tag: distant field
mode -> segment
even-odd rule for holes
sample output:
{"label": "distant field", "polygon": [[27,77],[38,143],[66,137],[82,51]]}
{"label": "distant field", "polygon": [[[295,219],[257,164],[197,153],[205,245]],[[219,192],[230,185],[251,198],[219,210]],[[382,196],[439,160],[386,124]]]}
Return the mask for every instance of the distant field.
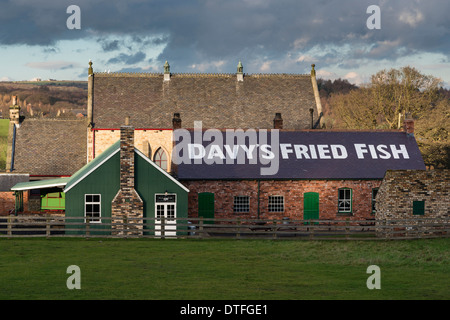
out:
{"label": "distant field", "polygon": [[5,167],[6,161],[7,141],[9,125],[9,120],[7,119],[0,119],[0,171],[4,169]]}
{"label": "distant field", "polygon": [[0,119],[0,137],[6,137],[8,136],[9,120],[10,119]]}
{"label": "distant field", "polygon": [[[446,300],[450,298],[450,239],[407,240],[399,241],[314,241],[222,240],[94,239],[15,239],[0,239],[0,299],[106,299],[183,300],[310,300],[358,299],[362,300],[437,299]],[[369,276],[366,269],[371,265],[378,265],[381,271],[381,289],[367,289],[366,282]],[[67,267],[75,264],[80,268],[81,289],[68,290],[66,283],[68,278]]]}

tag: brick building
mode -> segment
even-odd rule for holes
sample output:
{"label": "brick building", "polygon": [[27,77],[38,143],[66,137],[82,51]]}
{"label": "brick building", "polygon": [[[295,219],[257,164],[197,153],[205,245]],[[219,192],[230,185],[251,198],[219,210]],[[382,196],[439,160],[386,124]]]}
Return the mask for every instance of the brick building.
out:
{"label": "brick building", "polygon": [[[273,163],[262,164],[257,161],[251,163],[250,159],[263,159],[260,155],[267,155],[269,144],[263,149],[260,140],[256,141],[257,148],[251,148],[249,143],[244,149],[241,145],[233,159],[239,159],[239,151],[244,150],[257,150],[251,156],[247,152],[244,162],[239,163],[223,157],[234,146],[225,144],[221,153],[207,141],[202,145],[205,151],[202,160],[193,153],[190,161],[184,161],[177,165],[178,177],[189,189],[189,216],[201,216],[211,218],[254,218],[269,219],[286,217],[299,220],[308,219],[375,219],[375,197],[387,169],[407,169],[424,170],[425,166],[413,135],[400,131],[359,132],[355,131],[348,132],[318,131],[287,131],[281,130],[279,134],[277,145],[269,138],[271,150],[278,149],[274,154]],[[262,170],[275,167],[269,174],[264,174]],[[183,149],[178,147],[174,150],[181,153]],[[214,149],[214,157],[208,158],[208,154],[212,154]]]}
{"label": "brick building", "polygon": [[204,128],[242,128],[269,129],[273,127],[274,118],[276,113],[282,114],[284,118],[284,127],[293,130],[308,129],[312,126],[320,127],[322,116],[322,110],[313,66],[311,74],[244,74],[242,63],[238,65],[237,72],[232,74],[186,74],[172,73],[167,62],[164,67],[164,73],[94,73],[91,61],[88,71],[88,101],[87,105],[88,137],[87,156],[89,161],[119,139],[119,128],[124,118],[129,116],[135,128],[135,144],[144,154],[171,173],[172,136],[173,129],[178,127],[193,128],[195,121],[201,121]]}
{"label": "brick building", "polygon": [[[338,218],[361,219],[374,217],[375,196],[387,170],[425,170],[413,133],[413,122],[405,122],[405,131],[337,132],[321,130],[322,110],[315,75],[314,64],[309,75],[287,74],[244,74],[241,62],[234,74],[172,74],[167,63],[162,74],[94,73],[91,62],[88,72],[87,118],[83,120],[59,121],[46,120],[24,121],[15,125],[16,136],[10,163],[13,170],[29,173],[35,179],[62,177],[69,178],[108,150],[120,139],[120,129],[124,118],[129,117],[134,129],[134,145],[140,153],[189,189],[188,216],[273,218],[289,217],[293,219],[334,219]],[[177,133],[194,134],[200,120],[204,135],[214,129],[222,134],[232,130],[267,134],[273,149],[263,148],[264,141],[258,140],[253,146],[250,140],[245,140],[237,147],[247,155],[243,164],[224,164],[200,162],[188,164],[180,162],[174,149]],[[56,192],[37,187],[44,185],[36,183],[20,190],[29,193],[31,200],[33,190],[39,190],[39,196]],[[266,161],[270,150],[275,154],[273,160],[254,164],[248,153],[253,150]],[[214,156],[224,160],[228,151],[234,152],[231,143],[228,149],[214,148]],[[52,181],[49,185],[60,188],[60,197],[64,193],[57,181]],[[261,174],[277,164],[276,172]],[[274,138],[279,132],[279,141]]]}

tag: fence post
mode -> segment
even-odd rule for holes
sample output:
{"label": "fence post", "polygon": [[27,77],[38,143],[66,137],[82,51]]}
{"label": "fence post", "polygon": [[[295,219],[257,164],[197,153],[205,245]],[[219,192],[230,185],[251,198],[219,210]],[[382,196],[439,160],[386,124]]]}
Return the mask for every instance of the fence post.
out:
{"label": "fence post", "polygon": [[277,239],[277,228],[276,219],[273,219],[273,239]]}
{"label": "fence post", "polygon": [[46,237],[49,238],[50,236],[50,218],[49,214],[46,214]]}
{"label": "fence post", "polygon": [[311,224],[311,219],[309,222],[309,236],[310,240],[313,240],[314,238],[314,228],[312,222]]}
{"label": "fence post", "polygon": [[237,229],[236,238],[239,239],[240,239],[240,229],[241,221],[239,217],[237,219]]}
{"label": "fence post", "polygon": [[12,217],[14,216],[10,215],[9,215],[7,221],[8,223],[7,228],[7,232],[8,236],[12,236]]}
{"label": "fence post", "polygon": [[199,238],[203,238],[203,217],[200,217],[199,224]]}
{"label": "fence post", "polygon": [[161,231],[161,239],[165,239],[165,217],[163,216],[161,216],[161,227],[160,225]]}
{"label": "fence post", "polygon": [[86,217],[86,238],[89,238],[90,234],[90,221],[88,217]]}

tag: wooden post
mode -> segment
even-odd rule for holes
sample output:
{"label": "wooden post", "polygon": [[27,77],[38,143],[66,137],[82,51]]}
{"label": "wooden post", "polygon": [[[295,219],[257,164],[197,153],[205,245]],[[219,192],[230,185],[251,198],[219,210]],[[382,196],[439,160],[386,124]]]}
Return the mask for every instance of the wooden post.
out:
{"label": "wooden post", "polygon": [[310,240],[313,240],[314,236],[314,228],[312,222],[311,224],[311,220],[310,219],[309,226],[309,236]]}
{"label": "wooden post", "polygon": [[203,217],[200,217],[199,226],[199,238],[203,238]]}
{"label": "wooden post", "polygon": [[90,222],[89,218],[86,218],[86,238],[89,238],[90,234]]}
{"label": "wooden post", "polygon": [[241,222],[240,218],[237,218],[237,227],[236,238],[239,239],[240,239],[240,230]]}
{"label": "wooden post", "polygon": [[161,239],[165,239],[165,217],[163,216],[161,216],[161,225],[160,225],[161,230],[160,234],[161,232]]}
{"label": "wooden post", "polygon": [[273,223],[273,239],[277,239],[277,232],[276,234],[277,230],[276,221],[274,218]]}
{"label": "wooden post", "polygon": [[7,222],[8,222],[7,228],[7,232],[8,236],[12,236],[12,219],[13,215],[9,215],[8,218]]}
{"label": "wooden post", "polygon": [[50,236],[50,218],[49,214],[46,214],[46,237],[49,238]]}

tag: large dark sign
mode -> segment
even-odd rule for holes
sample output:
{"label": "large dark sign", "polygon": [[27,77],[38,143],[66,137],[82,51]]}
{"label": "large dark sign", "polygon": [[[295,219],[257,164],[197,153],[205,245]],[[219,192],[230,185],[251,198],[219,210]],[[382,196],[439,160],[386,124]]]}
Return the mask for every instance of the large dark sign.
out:
{"label": "large dark sign", "polygon": [[173,160],[178,166],[178,179],[334,179],[383,179],[386,170],[426,169],[414,136],[398,131],[371,132],[293,131],[261,130],[236,131],[210,129],[202,132],[188,131],[174,132],[174,138],[177,143],[173,153]]}

